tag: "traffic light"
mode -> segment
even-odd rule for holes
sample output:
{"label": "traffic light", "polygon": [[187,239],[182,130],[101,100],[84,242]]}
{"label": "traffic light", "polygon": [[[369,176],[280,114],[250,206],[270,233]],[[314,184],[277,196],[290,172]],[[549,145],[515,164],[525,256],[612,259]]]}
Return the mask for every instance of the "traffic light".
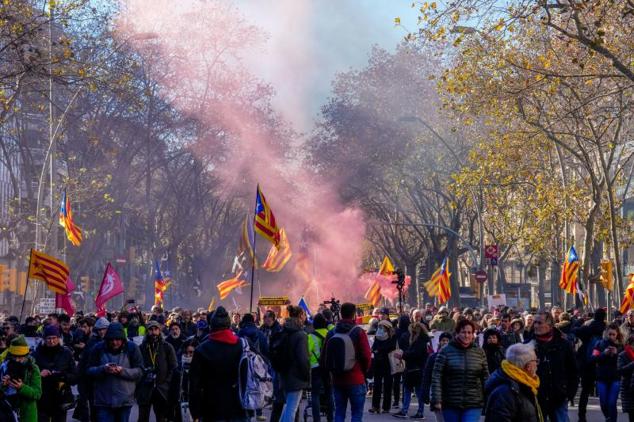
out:
{"label": "traffic light", "polygon": [[612,291],[613,287],[613,279],[612,262],[609,260],[602,260],[600,266],[601,269],[600,274],[600,282],[608,291]]}

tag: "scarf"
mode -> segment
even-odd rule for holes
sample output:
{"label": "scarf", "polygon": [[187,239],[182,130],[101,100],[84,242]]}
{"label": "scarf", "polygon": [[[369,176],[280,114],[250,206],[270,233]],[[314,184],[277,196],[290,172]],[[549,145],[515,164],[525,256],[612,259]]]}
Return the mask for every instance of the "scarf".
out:
{"label": "scarf", "polygon": [[456,342],[460,347],[465,349],[470,347],[472,344],[471,342],[467,342],[467,343],[462,342],[460,338],[458,337],[456,337]]}
{"label": "scarf", "polygon": [[554,331],[552,331],[547,334],[543,335],[535,335],[536,340],[543,343],[548,342],[549,342],[553,339],[554,335]]}
{"label": "scarf", "polygon": [[625,345],[624,348],[624,350],[628,358],[632,361],[634,361],[634,349],[633,347],[629,345]]}
{"label": "scarf", "polygon": [[238,343],[239,339],[234,333],[234,332],[229,329],[222,329],[224,330],[213,331],[209,336],[209,340],[214,340],[219,342],[233,345]]}
{"label": "scarf", "polygon": [[501,364],[501,368],[506,375],[513,380],[529,387],[535,396],[537,394],[540,383],[539,377],[535,376],[535,377],[530,376],[529,374],[522,369],[514,365],[506,360],[503,360]]}

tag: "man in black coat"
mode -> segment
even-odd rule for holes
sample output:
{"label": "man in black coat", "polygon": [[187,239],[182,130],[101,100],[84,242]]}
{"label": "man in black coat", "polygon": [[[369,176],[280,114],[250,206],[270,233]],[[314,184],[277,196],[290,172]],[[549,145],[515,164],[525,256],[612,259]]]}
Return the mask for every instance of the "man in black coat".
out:
{"label": "man in black coat", "polygon": [[174,371],[177,367],[176,355],[173,346],[163,340],[161,333],[161,325],[156,321],[151,321],[146,325],[147,333],[140,347],[144,362],[144,375],[136,391],[136,396],[139,407],[139,421],[148,422],[151,408],[153,407],[157,422],[165,421],[169,409],[168,404],[168,395],[171,381]]}
{"label": "man in black coat", "polygon": [[231,329],[231,323],[229,315],[224,307],[218,307],[210,317],[211,332],[206,340],[195,350],[189,373],[190,411],[193,418],[203,422],[220,420],[236,422],[247,422],[249,418],[246,411],[242,408],[238,390],[238,369],[242,351],[242,346],[239,339]]}
{"label": "man in black coat", "polygon": [[568,418],[568,403],[575,397],[577,386],[577,368],[572,345],[561,332],[554,328],[554,319],[550,313],[544,312],[536,314],[534,322],[535,348],[538,361],[537,373],[540,379],[538,398],[544,417],[548,417],[551,422],[566,422]]}
{"label": "man in black coat", "polygon": [[579,399],[578,420],[581,422],[586,422],[586,410],[589,396],[594,390],[596,379],[595,364],[590,358],[592,351],[593,345],[601,339],[606,326],[606,313],[604,309],[597,309],[594,314],[593,319],[578,327],[572,329],[571,333],[579,339],[582,343],[577,352],[577,361],[581,379],[581,391]]}

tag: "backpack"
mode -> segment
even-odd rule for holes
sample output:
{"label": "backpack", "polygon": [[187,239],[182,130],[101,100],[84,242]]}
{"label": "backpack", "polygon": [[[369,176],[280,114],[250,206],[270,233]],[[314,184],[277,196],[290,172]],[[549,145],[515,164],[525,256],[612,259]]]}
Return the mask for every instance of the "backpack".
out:
{"label": "backpack", "polygon": [[254,410],[263,408],[273,397],[273,381],[269,371],[269,367],[264,358],[256,352],[252,351],[247,340],[242,337],[242,354],[239,362],[238,373],[239,396],[243,409],[248,410]]}
{"label": "backpack", "polygon": [[271,365],[276,372],[281,373],[287,372],[290,368],[291,358],[290,360],[289,349],[290,347],[288,343],[289,334],[285,331],[280,331],[272,334],[270,338],[270,343],[269,352]]}
{"label": "backpack", "polygon": [[325,368],[330,372],[334,374],[339,375],[351,370],[354,366],[356,362],[356,350],[350,334],[358,327],[354,326],[350,331],[343,333],[336,333],[331,337],[328,340],[325,346]]}

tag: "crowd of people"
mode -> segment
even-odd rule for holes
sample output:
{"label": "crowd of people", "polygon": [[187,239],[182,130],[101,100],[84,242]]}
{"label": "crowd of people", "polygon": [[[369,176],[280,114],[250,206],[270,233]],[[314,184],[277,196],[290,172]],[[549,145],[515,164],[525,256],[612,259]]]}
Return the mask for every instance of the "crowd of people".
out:
{"label": "crowd of people", "polygon": [[[302,404],[304,416],[327,421],[362,420],[368,402],[370,414],[389,414],[396,418],[425,419],[425,408],[447,421],[478,421],[484,415],[485,421],[568,421],[568,406],[578,406],[578,421],[585,421],[589,396],[597,394],[605,421],[617,422],[619,399],[623,412],[634,422],[634,310],[624,315],[614,312],[610,319],[603,308],[585,314],[577,310],[563,311],[560,307],[522,312],[507,307],[491,310],[434,308],[431,304],[399,314],[387,308],[375,309],[367,322],[353,303],[343,303],[336,313],[323,305],[314,316],[297,306],[288,306],[282,319],[271,310],[262,313],[230,313],[221,306],[211,312],[176,308],[168,313],[155,306],[148,315],[131,308],[103,316],[54,314],[27,317],[22,325],[15,316],[1,316],[0,355],[0,421],[66,421],[68,416],[80,421],[128,421],[134,404],[138,405],[138,421],[149,421],[153,411],[156,421],[297,421]],[[257,364],[264,365],[264,375],[257,373]],[[416,399],[416,412],[411,411],[413,395]],[[270,417],[263,410],[270,405]]]}

